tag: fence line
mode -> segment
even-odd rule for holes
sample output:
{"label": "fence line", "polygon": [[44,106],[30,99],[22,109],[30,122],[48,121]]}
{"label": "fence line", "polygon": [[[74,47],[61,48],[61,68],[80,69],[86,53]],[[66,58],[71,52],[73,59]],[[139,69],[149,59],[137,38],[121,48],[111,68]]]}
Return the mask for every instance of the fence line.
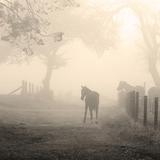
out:
{"label": "fence line", "polygon": [[[125,102],[122,103],[125,104],[125,108],[128,115],[136,122],[140,121],[139,120],[140,110],[141,107],[143,110],[143,123],[144,127],[147,127],[148,125],[148,111],[149,111],[148,107],[149,99],[147,95],[143,97],[140,97],[139,92],[133,91],[126,93],[126,98],[122,97],[121,98],[123,98],[123,102],[124,100],[127,102],[123,103]],[[154,129],[158,129],[158,124],[159,126],[158,119],[158,115],[159,103],[159,99],[158,97],[154,97],[154,121],[153,123]],[[140,100],[142,100],[143,98],[143,106],[140,106]],[[120,98],[120,103],[122,101]]]}
{"label": "fence line", "polygon": [[38,86],[30,82],[28,82],[24,80],[21,82],[21,86],[14,90],[9,93],[8,95],[12,95],[18,92],[19,91],[20,91],[20,95],[24,96],[27,95],[33,95],[37,94],[41,92],[41,86]]}

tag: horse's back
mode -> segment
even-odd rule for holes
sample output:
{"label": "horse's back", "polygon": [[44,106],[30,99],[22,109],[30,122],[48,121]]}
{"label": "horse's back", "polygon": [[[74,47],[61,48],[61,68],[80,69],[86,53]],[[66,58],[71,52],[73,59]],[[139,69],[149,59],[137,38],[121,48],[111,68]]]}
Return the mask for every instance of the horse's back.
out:
{"label": "horse's back", "polygon": [[95,108],[98,107],[99,103],[99,93],[98,93],[94,91],[93,91],[86,97],[86,101],[87,105],[95,107]]}
{"label": "horse's back", "polygon": [[160,97],[160,87],[153,87],[148,90],[148,94],[150,98],[156,97]]}

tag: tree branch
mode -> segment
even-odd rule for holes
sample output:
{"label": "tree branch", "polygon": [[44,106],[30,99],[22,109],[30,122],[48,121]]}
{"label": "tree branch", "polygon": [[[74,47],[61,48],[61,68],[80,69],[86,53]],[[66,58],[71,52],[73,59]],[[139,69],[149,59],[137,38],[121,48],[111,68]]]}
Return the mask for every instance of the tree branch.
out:
{"label": "tree branch", "polygon": [[13,11],[15,10],[5,4],[1,2],[0,1],[0,5],[4,7],[9,11],[16,15],[20,21],[22,21],[21,17],[16,13],[18,12]]}

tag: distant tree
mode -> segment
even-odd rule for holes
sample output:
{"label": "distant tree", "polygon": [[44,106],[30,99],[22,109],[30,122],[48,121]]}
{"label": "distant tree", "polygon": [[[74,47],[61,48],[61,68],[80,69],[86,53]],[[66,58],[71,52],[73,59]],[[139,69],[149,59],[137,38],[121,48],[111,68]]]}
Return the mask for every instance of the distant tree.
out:
{"label": "distant tree", "polygon": [[[49,90],[50,90],[50,83],[52,75],[53,70],[66,65],[66,59],[64,59],[62,55],[57,54],[57,51],[66,43],[67,39],[73,40],[75,38],[80,38],[87,46],[92,48],[97,51],[98,54],[101,54],[107,49],[114,46],[117,38],[117,25],[115,21],[113,19],[113,13],[109,10],[106,12],[101,11],[96,9],[92,9],[91,7],[86,8],[80,7],[71,9],[66,9],[61,12],[57,12],[57,14],[53,15],[54,22],[51,26],[52,30],[57,31],[55,35],[55,40],[54,38],[55,43],[46,48],[48,49],[49,47],[51,51],[47,52],[43,52],[39,53],[39,55],[46,65],[46,75],[43,81],[44,89]],[[63,32],[58,32],[58,31],[62,31]]]}
{"label": "distant tree", "polygon": [[62,32],[58,32],[56,36],[55,34],[55,41],[53,47],[50,51],[51,52],[46,52],[44,55],[43,53],[39,55],[40,59],[42,60],[46,67],[46,72],[45,77],[43,81],[43,87],[44,91],[48,92],[49,90],[50,92],[50,83],[52,76],[52,74],[53,70],[57,69],[66,65],[66,60],[63,56],[62,54],[58,54],[58,50],[62,47],[64,43],[63,38],[63,34]]}
{"label": "distant tree", "polygon": [[[116,21],[114,21],[114,15],[113,10],[102,11],[97,9],[93,9],[90,7],[86,8],[80,7],[78,8],[74,8],[71,10],[64,10],[64,11],[60,13],[55,15],[54,20],[55,23],[53,24],[52,29],[56,31],[60,30],[64,32],[64,39],[71,39],[78,38],[82,40],[89,48],[91,48],[96,51],[98,55],[103,55],[104,51],[110,49],[110,48],[115,46],[118,37],[117,33],[118,29]],[[46,62],[47,66],[46,75],[44,80],[43,83],[46,89],[49,90],[50,83],[53,69],[59,68],[60,67],[66,65],[66,60],[61,56],[56,54],[58,50],[65,42],[62,37],[62,42],[56,42],[54,45],[54,50],[48,54],[45,54],[41,55]]]}
{"label": "distant tree", "polygon": [[[137,1],[135,2],[130,4],[130,8],[133,10],[139,21],[139,26],[142,36],[141,35],[144,45],[143,50],[146,55],[147,61],[149,67],[149,71],[152,77],[155,84],[155,85],[160,87],[160,74],[157,67],[158,67],[158,63],[160,62],[160,10],[153,7],[153,4],[151,5],[150,6],[145,3],[141,1]],[[160,4],[159,1],[158,3]]]}
{"label": "distant tree", "polygon": [[75,8],[69,12],[67,10],[62,13],[63,14],[56,15],[57,17],[55,20],[58,25],[54,25],[53,28],[56,30],[60,29],[60,30],[64,31],[65,35],[65,37],[78,38],[82,40],[87,46],[93,49],[98,53],[96,54],[103,54],[104,51],[116,46],[116,42],[118,39],[118,25],[115,19],[115,11],[117,14],[117,9],[120,9],[113,6],[111,6],[105,10],[103,10],[99,8],[92,8],[91,6],[87,6],[83,7]]}
{"label": "distant tree", "polygon": [[137,0],[127,1],[120,0],[114,8],[115,9],[111,8],[111,12],[113,16],[115,16],[123,9],[127,8],[131,9],[137,18],[139,22],[138,27],[140,29],[140,33],[142,38],[143,43],[142,44],[143,48],[143,52],[145,53],[149,69],[149,73],[150,73],[156,86],[160,87],[160,74],[158,70],[158,65],[160,61],[160,8],[157,7],[160,6],[160,2],[159,1],[151,2],[153,1],[148,2],[150,1]]}

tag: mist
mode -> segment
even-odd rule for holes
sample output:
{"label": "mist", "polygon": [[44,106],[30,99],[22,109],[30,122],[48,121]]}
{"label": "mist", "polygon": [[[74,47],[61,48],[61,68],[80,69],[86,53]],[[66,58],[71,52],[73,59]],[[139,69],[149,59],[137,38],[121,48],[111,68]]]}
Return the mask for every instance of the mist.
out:
{"label": "mist", "polygon": [[[121,31],[121,38],[118,43],[116,47],[110,50],[107,50],[100,56],[97,55],[96,51],[84,44],[82,40],[77,38],[71,41],[63,46],[59,49],[58,54],[62,54],[67,60],[67,65],[59,69],[53,71],[51,82],[51,88],[54,92],[54,96],[58,98],[60,97],[68,101],[69,101],[73,98],[78,100],[80,97],[80,93],[81,85],[85,85],[94,90],[96,90],[101,94],[102,100],[107,103],[107,99],[112,100],[117,100],[117,88],[119,81],[124,80],[133,85],[144,85],[144,81],[146,83],[148,88],[154,85],[152,78],[149,73],[144,53],[131,41],[131,37],[134,40],[133,32],[136,33],[136,30],[131,29],[134,25],[131,24],[127,26],[122,26]],[[18,64],[2,64],[0,68],[1,72],[1,81],[0,85],[1,89],[1,94],[8,93],[20,85],[22,80],[27,80],[32,82],[38,85],[42,85],[42,81],[44,77],[46,70],[45,65],[42,61],[37,58],[33,58],[31,61]],[[125,35],[122,33],[128,30],[129,35]],[[68,94],[73,97],[70,99],[68,99]],[[8,47],[4,47],[4,51]],[[127,22],[128,19],[125,18]]]}
{"label": "mist", "polygon": [[57,1],[47,0],[0,0],[0,51],[0,142],[2,142],[0,149],[0,158],[9,160],[16,159],[41,159],[45,160],[52,159],[110,159],[114,160],[147,159],[156,160],[160,159],[159,151],[160,147],[159,125],[160,73],[160,4],[158,0],[153,1],[149,0],[121,0],[117,1],[113,0],[61,0]]}

